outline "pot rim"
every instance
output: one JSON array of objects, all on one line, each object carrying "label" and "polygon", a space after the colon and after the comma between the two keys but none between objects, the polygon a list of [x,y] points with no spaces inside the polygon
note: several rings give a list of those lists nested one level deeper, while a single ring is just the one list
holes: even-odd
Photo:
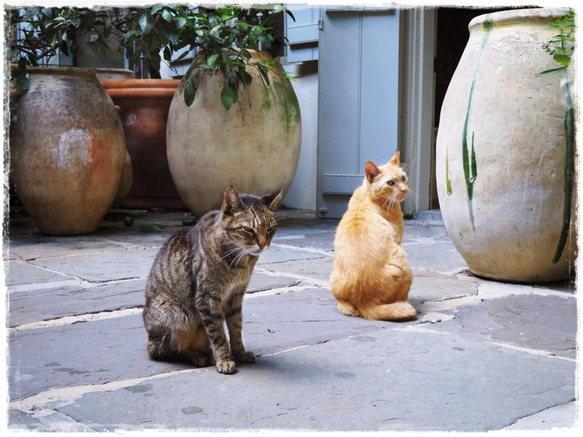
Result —
[{"label": "pot rim", "polygon": [[121,98],[157,99],[170,99],[175,95],[176,88],[115,88],[111,89],[105,88],[107,93],[109,94],[112,99]]},{"label": "pot rim", "polygon": [[110,90],[121,90],[160,89],[166,91],[170,89],[175,90],[180,83],[182,79],[116,79],[112,80],[103,80],[101,82],[105,89]]},{"label": "pot rim", "polygon": [[544,8],[517,9],[499,11],[480,15],[472,19],[467,27],[471,30],[474,28],[482,28],[487,18],[489,17],[493,27],[494,26],[509,25],[519,23],[523,23],[527,20],[539,19],[544,22],[552,21],[567,15],[569,8],[564,7],[560,8]]},{"label": "pot rim", "polygon": [[93,68],[81,67],[73,67],[51,66],[38,66],[36,67],[27,67],[27,73],[34,74],[54,74],[77,75],[81,75],[96,76],[97,71]]}]

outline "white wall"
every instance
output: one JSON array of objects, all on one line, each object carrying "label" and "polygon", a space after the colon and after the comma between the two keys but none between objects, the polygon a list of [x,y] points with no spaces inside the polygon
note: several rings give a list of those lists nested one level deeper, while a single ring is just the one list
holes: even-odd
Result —
[{"label": "white wall", "polygon": [[302,145],[299,163],[295,178],[283,202],[288,207],[316,211],[317,191],[317,148],[318,126],[318,80],[317,61],[311,61],[300,64],[283,65],[284,69],[296,77],[296,81],[292,81],[300,106],[302,121]]}]

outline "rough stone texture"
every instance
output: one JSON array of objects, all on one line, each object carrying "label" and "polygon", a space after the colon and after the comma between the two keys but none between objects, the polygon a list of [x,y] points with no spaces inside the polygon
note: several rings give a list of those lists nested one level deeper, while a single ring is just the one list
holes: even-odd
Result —
[{"label": "rough stone texture", "polygon": [[50,270],[64,273],[62,269],[67,269],[67,274],[86,281],[97,283],[104,283],[110,281],[115,281],[144,278],[148,275],[152,264],[159,248],[150,248],[148,249],[126,250],[111,252],[102,252],[94,254],[84,254],[68,257],[64,260],[60,258],[37,259],[31,263]]},{"label": "rough stone texture", "polygon": [[102,285],[86,288],[79,286],[60,287],[27,292],[25,291],[9,294],[9,311],[7,315],[10,327],[41,321],[45,321],[70,316],[103,312],[137,307],[144,304],[145,280],[135,280],[131,281]]},{"label": "rough stone texture", "polygon": [[[207,369],[161,380],[153,380],[107,393],[92,393],[56,410],[98,430],[154,428],[231,430],[235,429],[279,429],[337,431],[486,431],[500,429],[551,405],[566,404],[574,399],[574,363],[558,360],[554,361],[514,351],[500,351],[495,345],[447,336],[427,334],[390,329],[293,350],[260,359],[255,365],[245,365],[236,376],[227,378]],[[551,374],[542,381],[537,378],[543,373]],[[103,420],[102,410],[108,410],[107,421]]]},{"label": "rough stone texture", "polygon": [[455,318],[438,325],[433,325],[432,329],[451,333],[468,335],[485,339],[489,341],[545,351],[560,357],[576,359],[577,308],[572,303],[571,299],[566,297],[531,295],[510,295],[475,305],[462,307],[457,310]]},{"label": "rough stone texture", "polygon": [[[193,222],[192,214],[118,210],[109,214],[95,234],[77,237],[47,237],[39,234],[25,216],[11,218],[8,247],[3,256],[7,264],[8,324],[8,425],[11,430],[64,431],[171,429],[213,430],[430,431],[545,430],[557,427],[575,430],[578,406],[575,401],[577,305],[573,284],[523,285],[496,283],[473,277],[450,242],[438,212],[427,213],[405,223],[404,245],[415,273],[410,299],[419,312],[417,320],[405,323],[373,322],[339,315],[327,282],[334,258],[333,241],[337,220],[316,220],[312,214],[290,210],[278,211],[280,227],[269,251],[262,255],[253,275],[243,307],[244,317],[243,337],[247,348],[259,355],[256,365],[240,365],[235,376],[220,375],[212,367],[197,370],[186,364],[153,362],[144,351],[147,337],[141,318],[144,288],[153,257],[169,235]],[[164,224],[161,233],[141,233],[145,224]],[[126,214],[134,217],[134,226],[126,227],[121,223]]]}]

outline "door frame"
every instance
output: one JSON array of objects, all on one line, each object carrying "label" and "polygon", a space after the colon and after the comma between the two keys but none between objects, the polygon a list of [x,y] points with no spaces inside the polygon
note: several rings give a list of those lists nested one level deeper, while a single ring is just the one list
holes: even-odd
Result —
[{"label": "door frame", "polygon": [[436,45],[436,29],[437,10],[433,8],[412,8],[402,10],[401,19],[402,44],[401,51],[401,81],[400,86],[401,90],[399,136],[399,147],[402,164],[409,176],[411,192],[402,205],[404,214],[410,216],[419,211],[431,209],[434,200],[435,166],[435,143],[434,120],[435,88],[434,61]]}]

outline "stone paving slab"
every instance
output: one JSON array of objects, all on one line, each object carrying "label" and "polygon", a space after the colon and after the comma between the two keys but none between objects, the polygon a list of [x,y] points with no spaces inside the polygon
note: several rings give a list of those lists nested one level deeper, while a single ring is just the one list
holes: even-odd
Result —
[{"label": "stone paving slab", "polygon": [[73,279],[68,275],[51,271],[35,266],[15,261],[8,261],[5,263],[6,281],[6,285],[10,286],[26,284],[51,284],[51,283],[67,281]]},{"label": "stone paving slab", "polygon": [[334,232],[322,232],[315,234],[308,234],[290,235],[288,236],[284,234],[280,235],[278,230],[276,241],[275,242],[280,245],[284,244],[294,246],[300,248],[310,248],[320,250],[326,252],[331,252],[334,248],[333,244]]},{"label": "stone paving slab", "polygon": [[332,268],[333,261],[332,257],[314,254],[310,259],[298,259],[285,262],[273,263],[266,262],[264,263],[258,263],[258,267],[265,270],[273,272],[280,272],[292,276],[308,278],[311,278],[321,282],[327,286]]},{"label": "stone paving slab", "polygon": [[69,256],[65,259],[59,258],[48,258],[40,259],[30,262],[33,264],[87,281],[97,283],[144,278],[148,276],[155,257],[160,249],[158,248],[147,249],[125,250],[92,254],[85,254]]},{"label": "stone paving slab", "polygon": [[491,342],[495,342],[544,351],[557,356],[576,359],[577,333],[577,308],[570,297],[530,295],[511,295],[486,301],[476,305],[459,307],[455,312],[455,318],[430,327],[436,331],[467,335],[484,339]]},{"label": "stone paving slab", "polygon": [[283,275],[270,275],[262,273],[257,269],[252,273],[246,292],[247,294],[251,294],[270,290],[285,289],[297,286],[302,282],[296,278],[290,277]]},{"label": "stone paving slab", "polygon": [[8,374],[10,400],[21,399],[50,389],[90,384],[102,384],[116,380],[148,376],[159,373],[164,373],[181,367],[177,364],[156,362],[149,360],[145,348],[147,337],[141,314],[62,326],[43,328],[11,333],[8,344],[10,352]]},{"label": "stone paving slab", "polygon": [[470,281],[462,281],[454,277],[449,276],[422,270],[414,274],[413,281],[409,295],[409,300],[414,303],[420,302],[435,301],[439,302],[467,296],[474,296],[478,294],[479,282]]},{"label": "stone paving slab", "polygon": [[440,225],[421,223],[410,220],[405,220],[404,225],[403,244],[409,244],[413,242],[423,241],[426,242],[433,242],[450,241],[449,237],[442,221]]},{"label": "stone paving slab", "polygon": [[8,245],[9,251],[21,259],[28,261],[45,258],[51,258],[69,256],[86,252],[92,253],[114,249],[123,250],[125,247],[122,243],[103,238],[101,234],[98,237],[90,235],[85,235],[69,237],[54,237],[35,234],[21,236],[19,239],[11,241]]},{"label": "stone paving slab", "polygon": [[143,305],[146,280],[140,279],[120,283],[101,285],[89,288],[78,286],[66,286],[27,292],[9,293],[9,303],[8,322],[10,327],[37,322],[57,319],[69,316],[89,314],[133,308]]},{"label": "stone paving slab", "polygon": [[255,365],[246,365],[234,376],[221,375],[210,368],[142,382],[137,385],[108,392],[95,392],[84,395],[70,404],[57,407],[57,411],[97,431],[160,429],[233,431],[270,429],[336,431],[483,431],[501,429],[516,422],[519,418],[535,414],[551,405],[566,404],[574,399],[575,364],[568,361],[538,357],[466,338],[391,329],[338,340],[260,358]]},{"label": "stone paving slab", "polygon": [[309,252],[298,248],[281,247],[274,241],[269,248],[269,249],[262,253],[257,262],[256,266],[260,266],[264,264],[278,263],[282,263],[287,261],[313,259],[321,258],[323,254]]},{"label": "stone paving slab", "polygon": [[414,273],[424,270],[431,271],[443,274],[450,274],[468,269],[467,263],[463,259],[463,258],[455,249],[451,241],[443,241],[430,244],[422,244],[418,243],[412,244],[403,243],[402,247],[406,251],[408,259],[413,269]]}]

